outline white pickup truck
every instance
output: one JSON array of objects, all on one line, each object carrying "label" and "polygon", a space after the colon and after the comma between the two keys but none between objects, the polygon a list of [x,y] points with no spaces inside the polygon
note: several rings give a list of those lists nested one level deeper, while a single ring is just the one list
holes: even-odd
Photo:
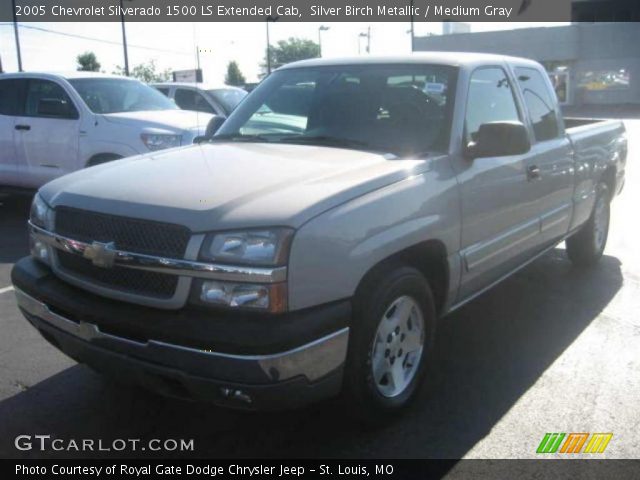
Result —
[{"label": "white pickup truck", "polygon": [[241,408],[285,408],[341,393],[358,414],[379,419],[405,406],[416,394],[434,343],[437,321],[565,240],[569,258],[581,268],[593,264],[601,256],[607,240],[610,201],[623,187],[627,147],[624,125],[616,121],[568,121],[562,118],[550,81],[541,65],[525,59],[473,54],[433,53],[403,57],[304,61],[279,68],[252,91],[210,139],[198,144],[113,162],[68,175],[42,187],[34,200],[30,221],[32,255],[17,262],[12,272],[18,303],[27,318],[47,340],[73,358],[121,379],[128,378],[165,394]]},{"label": "white pickup truck", "polygon": [[67,74],[29,73],[0,74],[0,189],[34,189],[53,179],[76,170],[124,157],[192,143],[195,138],[203,134],[212,114],[180,110],[173,102],[154,89],[138,81],[124,77],[85,72],[74,72]]}]

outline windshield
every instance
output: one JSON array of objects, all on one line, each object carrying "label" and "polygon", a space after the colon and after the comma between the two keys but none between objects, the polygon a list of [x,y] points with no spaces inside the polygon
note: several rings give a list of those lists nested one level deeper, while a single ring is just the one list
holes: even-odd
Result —
[{"label": "windshield", "polygon": [[286,69],[275,72],[264,81],[242,102],[217,133],[213,140],[231,139],[266,142],[313,144],[370,150],[405,156],[448,150],[451,116],[457,69],[451,66],[425,65],[353,65]]},{"label": "windshield", "polygon": [[247,95],[246,91],[239,89],[212,89],[206,91],[221,105],[227,115],[229,115],[237,106],[243,98]]},{"label": "windshield", "polygon": [[138,81],[126,79],[110,78],[84,78],[68,80],[69,82],[78,93],[92,112],[100,114],[157,110],[178,109],[175,103],[153,88]]}]

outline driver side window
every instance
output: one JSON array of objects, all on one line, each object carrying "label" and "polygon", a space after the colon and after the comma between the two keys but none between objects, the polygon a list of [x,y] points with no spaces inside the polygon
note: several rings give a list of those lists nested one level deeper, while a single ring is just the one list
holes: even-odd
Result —
[{"label": "driver side window", "polygon": [[478,69],[472,73],[467,101],[465,121],[465,139],[467,144],[476,140],[478,131],[482,124],[493,122],[520,121],[519,113],[515,102],[511,84],[504,70],[498,67]]}]

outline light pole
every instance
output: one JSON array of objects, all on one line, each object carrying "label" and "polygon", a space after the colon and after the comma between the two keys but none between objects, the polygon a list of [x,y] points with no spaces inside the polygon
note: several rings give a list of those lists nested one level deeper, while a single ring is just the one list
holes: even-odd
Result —
[{"label": "light pole", "polygon": [[413,54],[414,50],[414,0],[410,0],[410,21],[411,27],[410,25],[411,45],[411,51]]},{"label": "light pole", "polygon": [[319,49],[319,57],[322,57],[322,40],[321,32],[326,31],[327,31],[331,28],[330,27],[322,25],[318,27],[318,37],[319,43],[318,41]]},{"label": "light pole", "polygon": [[270,15],[266,17],[266,39],[267,43],[266,47],[267,67],[267,75],[271,74],[271,64],[270,45],[269,26],[269,22],[276,22],[279,18],[279,16],[274,16]]},{"label": "light pole", "polygon": [[[124,67],[125,75],[128,76],[130,75],[129,68],[128,53],[126,36],[125,21],[124,8],[123,4],[124,0],[120,0],[120,13],[121,17],[122,35],[123,40],[124,60]],[[131,2],[132,0],[126,0]]]},{"label": "light pole", "polygon": [[16,14],[16,7],[15,0],[12,0],[13,14],[13,20],[14,32],[16,47],[18,67],[18,71],[21,72],[23,71],[20,45],[19,36],[18,26]]},{"label": "light pole", "polygon": [[364,38],[363,37],[367,38],[367,40],[366,53],[370,53],[370,47],[371,31],[370,26],[369,26],[366,33],[362,31],[359,35],[358,40],[358,50],[360,55],[360,38]]}]

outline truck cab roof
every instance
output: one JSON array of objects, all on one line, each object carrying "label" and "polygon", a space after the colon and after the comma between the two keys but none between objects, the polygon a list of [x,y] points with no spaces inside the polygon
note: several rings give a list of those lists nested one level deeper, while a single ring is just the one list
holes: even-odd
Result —
[{"label": "truck cab roof", "polygon": [[330,66],[355,65],[398,64],[438,64],[472,68],[492,64],[513,63],[521,65],[526,64],[539,68],[539,64],[534,61],[522,58],[503,55],[461,52],[423,52],[405,55],[389,56],[364,56],[324,59],[320,58],[298,61],[282,66],[277,70],[296,68]]}]

